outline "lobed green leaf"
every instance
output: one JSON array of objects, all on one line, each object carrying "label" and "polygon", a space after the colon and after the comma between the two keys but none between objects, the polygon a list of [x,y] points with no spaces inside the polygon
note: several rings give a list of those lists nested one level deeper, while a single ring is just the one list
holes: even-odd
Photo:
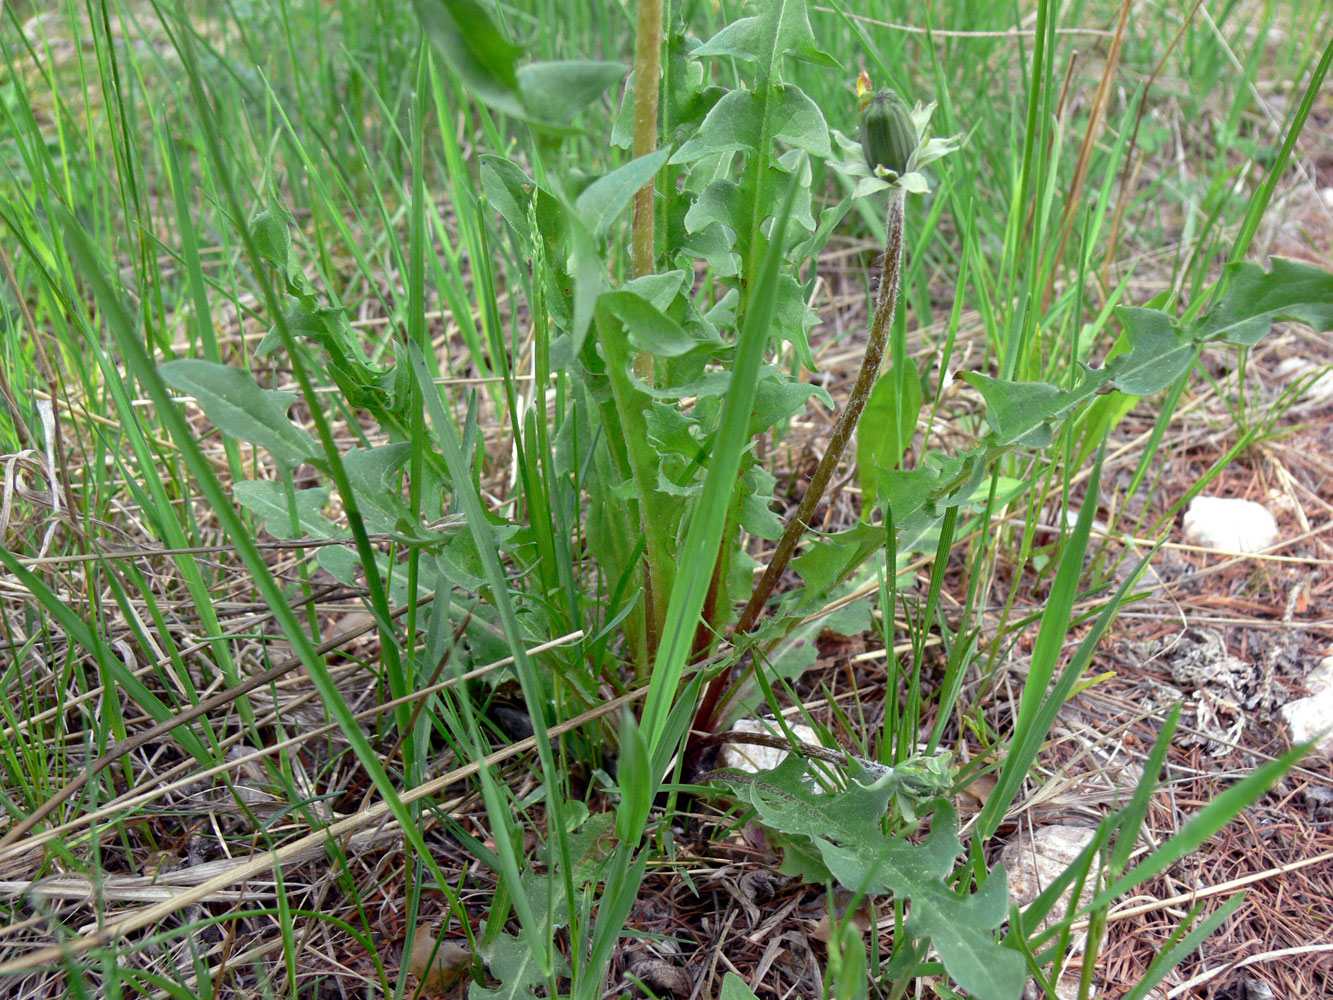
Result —
[{"label": "lobed green leaf", "polygon": [[235,367],[198,359],[180,359],[162,363],[158,369],[163,380],[177,390],[190,394],[196,399],[207,417],[223,432],[267,450],[282,468],[292,468],[304,461],[319,458],[322,453],[316,440],[292,422],[286,414],[297,398],[293,393],[261,388],[248,372]]}]

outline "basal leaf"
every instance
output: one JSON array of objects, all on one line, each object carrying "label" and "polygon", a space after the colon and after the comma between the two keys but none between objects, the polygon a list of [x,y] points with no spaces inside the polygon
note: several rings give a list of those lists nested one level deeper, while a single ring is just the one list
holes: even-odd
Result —
[{"label": "basal leaf", "polygon": [[656,399],[679,399],[687,397],[703,398],[720,396],[726,393],[731,383],[731,373],[724,371],[708,371],[699,378],[682,384],[659,387],[651,387],[641,381],[634,379],[635,388]]},{"label": "basal leaf", "polygon": [[1224,269],[1225,288],[1221,297],[1189,328],[1188,335],[1197,340],[1220,340],[1239,345],[1252,345],[1268,333],[1275,319],[1286,318],[1299,320],[1322,332],[1333,329],[1333,274],[1310,264],[1274,256],[1271,271],[1265,272],[1258,263],[1240,262],[1227,265]]},{"label": "basal leaf", "polygon": [[411,510],[399,495],[397,485],[390,482],[389,477],[407,462],[412,447],[406,442],[397,442],[366,449],[354,448],[343,455],[343,464],[358,507],[369,531],[384,532],[395,530],[401,520],[411,520]]},{"label": "basal leaf", "polygon": [[733,972],[728,971],[724,977],[718,1000],[759,1000],[754,993],[740,976]]},{"label": "basal leaf", "polygon": [[876,495],[877,470],[891,470],[897,467],[915,435],[916,421],[922,402],[920,383],[916,369],[900,373],[892,368],[880,376],[873,387],[857,427],[856,458],[863,495],[863,510],[868,513],[873,507]]},{"label": "basal leaf", "polygon": [[[789,273],[781,277],[777,289],[776,313],[773,333],[774,337],[791,343],[797,360],[808,370],[814,371],[818,368],[809,350],[808,331],[818,320],[817,314],[810,307],[803,289]],[[829,408],[833,409],[832,398],[821,388],[821,398]]]},{"label": "basal leaf", "polygon": [[469,1000],[531,1000],[535,997],[534,988],[543,985],[545,980],[537,960],[536,954],[527,941],[503,932],[483,953],[483,957],[492,976],[500,981],[500,986],[493,988],[484,987],[474,981],[469,988]]},{"label": "basal leaf", "polygon": [[701,442],[697,435],[698,425],[696,421],[682,413],[678,407],[659,402],[654,400],[644,413],[646,425],[650,439],[664,456],[670,454],[692,459],[700,450]]},{"label": "basal leaf", "polygon": [[929,835],[920,843],[913,843],[904,832],[886,835],[880,824],[895,790],[895,775],[891,769],[877,780],[867,783],[872,774],[852,759],[848,785],[845,789],[820,790],[807,775],[808,762],[792,754],[773,770],[754,775],[726,772],[716,777],[733,788],[737,798],[754,806],[758,820],[785,838],[796,838],[796,864],[809,870],[815,858],[801,850],[800,841],[812,842],[831,877],[846,888],[876,894],[890,893],[909,902],[907,932],[929,940],[936,947],[949,974],[979,1000],[1015,1000],[1021,994],[1026,966],[1020,953],[1002,946],[992,932],[1007,915],[1007,891],[1003,869],[997,869],[977,893],[957,892],[946,883],[962,850],[954,810],[945,800],[938,800]]},{"label": "basal leaf", "polygon": [[610,145],[627,151],[633,149],[634,129],[634,95],[635,73],[631,70],[626,80],[617,113],[613,121],[609,139]]},{"label": "basal leaf", "polygon": [[[736,234],[715,222],[695,232],[685,233],[677,246],[681,252],[703,260],[717,278],[735,277],[739,272],[739,255],[733,251]],[[732,323],[727,325],[734,325],[734,312],[732,312]]]},{"label": "basal leaf", "polygon": [[200,359],[181,359],[163,363],[159,367],[161,378],[174,388],[194,396],[208,418],[223,432],[266,449],[281,467],[290,468],[322,454],[316,440],[288,419],[287,412],[297,398],[294,394],[260,387],[249,373],[241,369]]},{"label": "basal leaf", "polygon": [[761,379],[756,392],[756,397],[749,428],[751,438],[785,420],[804,411],[807,400],[812,396],[818,396],[832,408],[825,388],[808,383],[794,382],[772,377]]},{"label": "basal leaf", "polygon": [[804,582],[806,595],[800,606],[800,610],[810,610],[806,605],[822,601],[822,597],[861,562],[867,553],[883,543],[883,527],[873,527],[863,522],[845,531],[827,535],[809,534],[811,541],[806,550],[792,561],[792,567]]},{"label": "basal leaf", "polygon": [[359,589],[364,583],[360,576],[361,561],[355,550],[343,546],[321,546],[316,552],[316,563],[336,580],[345,586]]},{"label": "basal leaf", "polygon": [[288,284],[297,281],[303,277],[291,254],[292,242],[289,228],[295,219],[284,207],[275,204],[256,214],[249,224],[249,234],[260,257],[273,266]]},{"label": "basal leaf", "polygon": [[665,312],[670,306],[687,282],[692,279],[692,274],[678,269],[669,271],[645,275],[627,282],[622,286],[622,290],[632,292],[644,298],[657,309]]},{"label": "basal leaf", "polygon": [[[751,289],[756,301],[744,317],[733,349],[730,382],[722,407],[701,494],[693,508],[683,543],[678,547],[679,571],[671,591],[643,714],[644,727],[655,753],[664,733],[670,705],[676,699],[695,628],[711,587],[711,576],[725,535],[727,515],[749,443],[747,431],[756,391],[764,369],[763,357],[773,316],[773,297],[777,278],[781,270],[781,254],[776,246],[767,247]],[[794,191],[789,189],[776,215],[784,226],[790,211]]]},{"label": "basal leaf", "polygon": [[776,478],[761,466],[754,466],[745,477],[746,492],[741,505],[739,517],[742,526],[753,535],[768,541],[777,541],[781,536],[783,526],[781,519],[770,509]]},{"label": "basal leaf", "polygon": [[1093,369],[1080,365],[1079,379],[1074,389],[1066,390],[1044,382],[1021,382],[995,379],[977,372],[961,372],[958,377],[978,390],[986,401],[986,420],[991,429],[991,445],[999,446],[1017,445],[1043,447],[1050,443],[1053,433],[1052,422],[1098,392],[1111,376],[1110,369]]},{"label": "basal leaf", "polygon": [[539,121],[557,125],[566,125],[579,113],[625,75],[627,67],[617,62],[591,61],[530,62],[517,70],[517,85],[528,114]]},{"label": "basal leaf", "polygon": [[1007,881],[1003,867],[996,867],[979,891],[969,896],[956,894],[946,888],[913,899],[906,930],[911,934],[928,938],[937,950],[950,976],[978,1000],[1014,1000],[1021,995],[1026,976],[1025,960],[1019,951],[1001,946],[990,931],[1005,920],[1008,904]]},{"label": "basal leaf", "polygon": [[630,162],[593,182],[576,199],[575,208],[592,233],[600,237],[629,203],[634,194],[662,167],[670,153],[670,149],[661,149]]},{"label": "basal leaf", "polygon": [[748,61],[754,61],[760,57],[763,38],[763,27],[760,16],[753,16],[739,19],[727,24],[711,38],[695,49],[692,54],[697,58],[713,56],[733,57]]},{"label": "basal leaf", "polygon": [[606,285],[606,267],[599,253],[596,239],[578,219],[571,219],[569,227],[569,245],[568,270],[572,280],[573,306],[567,353],[570,359],[577,356],[582,348],[598,297]]}]

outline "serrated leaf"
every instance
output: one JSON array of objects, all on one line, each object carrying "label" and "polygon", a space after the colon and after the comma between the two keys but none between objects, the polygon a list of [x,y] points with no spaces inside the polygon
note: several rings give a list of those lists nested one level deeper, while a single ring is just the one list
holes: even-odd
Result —
[{"label": "serrated leaf", "polygon": [[[816,224],[813,212],[814,197],[811,187],[812,175],[811,158],[804,149],[792,148],[787,150],[768,165],[766,172],[780,186],[788,181],[786,176],[796,172],[798,179],[798,195],[791,214],[787,231],[783,238],[785,244],[798,238],[804,239],[805,235],[814,231]],[[767,238],[773,238],[773,220],[765,220],[764,232]]]},{"label": "serrated leaf", "polygon": [[706,345],[643,297],[625,289],[607,291],[598,297],[597,308],[599,315],[613,316],[623,325],[632,342],[639,348],[657,356],[674,357],[686,354]]},{"label": "serrated leaf", "polygon": [[801,60],[833,68],[840,68],[838,61],[818,48],[809,20],[805,0],[769,0],[762,5],[760,15],[738,19],[725,27],[691,53],[697,58],[708,56],[728,56],[748,61],[771,60],[775,53],[788,55]]},{"label": "serrated leaf", "polygon": [[763,39],[763,26],[759,15],[736,20],[724,26],[711,38],[695,48],[692,54],[695,58],[714,56],[738,58],[747,61],[753,61],[760,58]]},{"label": "serrated leaf", "polygon": [[959,896],[944,888],[924,899],[914,898],[905,930],[916,936],[927,937],[936,948],[950,976],[978,1000],[1014,1000],[1021,995],[1026,977],[1026,964],[1020,952],[998,944],[990,931],[1005,920],[1008,905],[1007,882],[1003,867],[996,867],[979,891],[969,896]]},{"label": "serrated leaf", "polygon": [[662,454],[673,454],[693,458],[700,450],[700,439],[695,435],[699,425],[681,412],[679,408],[654,400],[644,413],[648,436]]},{"label": "serrated leaf", "polygon": [[413,0],[413,6],[429,40],[447,65],[459,74],[466,86],[479,100],[506,114],[521,117],[526,113],[519,90],[516,65],[522,50],[511,44],[491,20],[484,7],[475,0]]},{"label": "serrated leaf", "polygon": [[800,262],[816,256],[827,244],[835,228],[846,215],[852,205],[852,198],[848,195],[835,205],[822,209],[819,215],[817,227],[808,238],[790,249],[789,254],[794,261]]},{"label": "serrated leaf", "polygon": [[1065,390],[1048,383],[1000,380],[975,372],[961,372],[958,377],[980,391],[987,404],[986,418],[992,432],[990,442],[994,446],[1022,445],[1042,448],[1051,442],[1053,431],[1052,422],[1095,394],[1112,377],[1110,369],[1093,369],[1080,365],[1079,379],[1073,389]]},{"label": "serrated leaf", "polygon": [[[817,366],[810,352],[808,341],[808,331],[817,321],[818,317],[808,305],[804,291],[792,275],[782,275],[778,284],[774,335],[791,343],[797,360],[808,370],[815,371]],[[819,391],[820,398],[830,409],[834,408],[831,396],[821,387]]]},{"label": "serrated leaf", "polygon": [[806,402],[811,396],[818,395],[823,399],[828,393],[822,387],[807,383],[787,381],[779,378],[765,378],[759,383],[749,428],[749,437],[753,437],[793,415],[804,412]]},{"label": "serrated leaf", "polygon": [[1052,437],[1051,418],[1063,391],[1056,386],[1041,382],[1020,382],[994,379],[979,373],[968,372],[960,374],[961,379],[976,388],[986,401],[986,418],[996,445],[1023,443],[1036,447],[1044,447],[1050,444]]},{"label": "serrated leaf", "polygon": [[[739,255],[733,252],[735,233],[715,223],[696,232],[685,234],[679,245],[680,251],[705,261],[715,277],[721,278],[734,277],[739,273]],[[733,305],[732,319],[730,325],[734,325],[735,321]]]},{"label": "serrated leaf", "polygon": [[714,223],[718,223],[735,234],[738,224],[737,216],[741,203],[739,186],[733,181],[723,178],[711,182],[694,200],[684,218],[685,227],[688,233],[697,233]]},{"label": "serrated leaf", "polygon": [[[571,880],[576,890],[590,882],[600,879],[606,866],[613,843],[609,837],[617,821],[617,817],[610,813],[600,813],[586,817],[576,832],[567,835],[567,846],[571,868]],[[549,841],[539,849],[539,855],[550,865],[561,863],[561,853],[555,844]]]},{"label": "serrated leaf", "polygon": [[645,299],[657,309],[665,312],[670,306],[692,275],[682,269],[645,275],[627,282],[622,286],[622,290],[633,292]]},{"label": "serrated leaf", "polygon": [[880,824],[896,788],[892,771],[867,784],[871,774],[853,759],[846,789],[820,791],[807,776],[808,762],[791,754],[775,769],[753,776],[725,773],[716,778],[732,786],[738,799],[753,805],[760,822],[786,836],[805,838],[815,845],[831,876],[848,889],[890,894],[910,901],[908,931],[935,944],[950,975],[980,1000],[1015,1000],[1021,993],[1025,966],[1021,954],[1001,946],[990,931],[1005,918],[1007,902],[1003,869],[976,894],[954,892],[945,882],[962,850],[954,811],[947,801],[939,799],[928,836],[920,844],[910,841],[905,832],[886,836]]},{"label": "serrated leaf", "polygon": [[358,448],[349,450],[343,457],[344,468],[359,510],[370,532],[385,532],[395,530],[400,520],[411,520],[411,510],[398,494],[397,486],[389,481],[389,477],[406,463],[412,447],[406,442],[396,442],[367,449]]},{"label": "serrated leaf", "polygon": [[316,441],[287,417],[287,412],[298,397],[291,393],[261,388],[249,373],[241,369],[200,359],[181,359],[162,363],[158,368],[163,380],[174,388],[191,395],[196,399],[207,417],[224,433],[264,448],[282,468],[292,468],[306,460],[320,457],[322,453]]},{"label": "serrated leaf", "polygon": [[332,489],[331,485],[294,491],[298,526],[296,533],[291,530],[287,491],[280,482],[269,480],[244,480],[234,484],[232,491],[236,501],[263,521],[267,531],[276,538],[287,540],[303,537],[328,538],[336,537],[339,533],[335,525],[321,514],[327,505]]},{"label": "serrated leaf", "polygon": [[1151,395],[1166,388],[1189,370],[1197,354],[1197,347],[1192,337],[1180,330],[1172,318],[1160,310],[1122,306],[1115,309],[1115,314],[1122,321],[1130,348],[1128,353],[1119,355],[1108,362],[1105,370],[1118,390],[1137,396]]},{"label": "serrated leaf", "polygon": [[812,535],[812,541],[807,550],[793,560],[791,565],[804,582],[806,595],[801,605],[802,610],[831,590],[835,584],[860,563],[863,551],[869,546],[877,546],[883,542],[883,528],[860,523],[847,531],[826,535]]},{"label": "serrated leaf", "polygon": [[753,535],[768,541],[777,541],[781,536],[783,528],[781,519],[771,510],[770,505],[774,501],[773,491],[777,478],[760,466],[754,466],[745,477],[746,490],[741,506],[739,517],[742,527]]},{"label": "serrated leaf", "polygon": [[658,387],[651,387],[641,381],[631,377],[635,388],[653,398],[668,400],[688,397],[703,398],[722,396],[731,385],[731,373],[724,371],[709,371],[697,379],[679,385]]},{"label": "serrated leaf", "polygon": [[721,98],[704,119],[695,135],[682,144],[669,161],[673,164],[688,164],[713,154],[732,151],[753,151],[756,147],[760,130],[761,103],[753,92],[737,88]]},{"label": "serrated leaf", "polygon": [[633,196],[665,163],[670,153],[670,149],[659,149],[622,166],[593,182],[580,194],[575,203],[576,210],[592,233],[600,238],[628,204]]},{"label": "serrated leaf", "polygon": [[545,981],[537,960],[536,953],[527,942],[507,933],[502,933],[482,954],[491,975],[502,983],[498,988],[487,988],[473,981],[469,988],[469,1000],[531,1000],[535,997],[534,988],[543,985]]},{"label": "serrated leaf", "polygon": [[626,66],[617,62],[573,60],[529,63],[517,69],[517,84],[524,105],[531,116],[541,122],[565,126],[589,104],[596,100],[610,87],[626,75]]},{"label": "serrated leaf", "polygon": [[1268,333],[1275,319],[1286,318],[1298,320],[1321,332],[1333,329],[1333,274],[1307,263],[1274,256],[1271,271],[1267,272],[1256,262],[1237,262],[1224,267],[1225,288],[1221,297],[1187,331],[1192,338],[1202,340],[1224,340],[1233,344],[1251,346]]},{"label": "serrated leaf", "polygon": [[480,182],[487,199],[517,234],[526,241],[532,237],[528,224],[528,205],[536,186],[518,165],[504,157],[492,154],[485,154],[480,157]]},{"label": "serrated leaf", "polygon": [[815,157],[826,158],[832,155],[827,124],[819,107],[798,87],[788,84],[781,88],[770,110],[780,124],[774,133],[774,138],[796,148],[803,149]]}]

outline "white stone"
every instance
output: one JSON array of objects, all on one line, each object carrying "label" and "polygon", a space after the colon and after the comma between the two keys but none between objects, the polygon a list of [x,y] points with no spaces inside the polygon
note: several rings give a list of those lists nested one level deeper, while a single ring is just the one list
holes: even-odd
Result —
[{"label": "white stone", "polygon": [[1260,504],[1244,499],[1198,496],[1191,503],[1184,517],[1184,539],[1186,543],[1227,552],[1257,552],[1271,547],[1278,539],[1277,523],[1271,512]]},{"label": "white stone", "polygon": [[[1010,902],[1024,910],[1057,878],[1064,873],[1095,835],[1093,828],[1057,824],[1038,827],[1029,834],[1027,828],[1003,848],[1000,858],[1006,869]],[[1063,920],[1070,905],[1071,885],[1051,909],[1042,923],[1043,928],[1051,927]],[[1091,901],[1097,863],[1095,858],[1078,905],[1085,905]],[[1081,952],[1086,943],[1086,931],[1074,934],[1070,942],[1070,954]]]},{"label": "white stone", "polygon": [[[1055,989],[1056,1000],[1078,1000],[1082,983],[1077,975],[1065,975],[1057,983]],[[1038,986],[1034,980],[1029,980],[1024,989],[1023,1000],[1047,1000],[1048,994]],[[1149,996],[1154,1000],[1158,1000],[1163,994],[1150,992]],[[1090,1000],[1097,1000],[1099,994],[1094,992],[1090,996]]]},{"label": "white stone", "polygon": [[1281,708],[1281,715],[1289,726],[1293,744],[1317,740],[1316,751],[1328,757],[1333,757],[1333,688],[1325,688],[1316,694],[1290,702]]},{"label": "white stone", "polygon": [[[721,749],[719,766],[754,773],[774,769],[788,756],[788,752],[770,747],[744,743],[726,743]],[[740,719],[732,728],[731,732],[762,733],[784,739],[782,727],[773,719],[752,719]],[[799,742],[819,745],[820,741],[814,730],[803,724],[792,724],[790,729]]]},{"label": "white stone", "polygon": [[1305,685],[1312,695],[1318,694],[1333,687],[1333,654],[1324,657],[1305,678]]},{"label": "white stone", "polygon": [[1326,366],[1321,366],[1299,356],[1291,356],[1278,363],[1274,370],[1276,376],[1290,383],[1307,377],[1316,372],[1320,373],[1303,390],[1300,398],[1313,402],[1320,402],[1333,397],[1333,370]]},{"label": "white stone", "polygon": [[[1005,865],[1008,876],[1008,888],[1011,901],[1021,908],[1026,907],[1052,882],[1064,872],[1096,834],[1094,828],[1056,824],[1037,827],[1030,836],[1023,834],[1005,846],[1000,859]],[[1062,904],[1057,904],[1052,911],[1052,917],[1062,912]],[[1086,891],[1094,880],[1090,879]]]},{"label": "white stone", "polygon": [[1281,715],[1288,724],[1293,744],[1317,739],[1316,751],[1333,758],[1333,654],[1322,658],[1305,678],[1305,686],[1311,692],[1310,696],[1293,700],[1281,708]]}]

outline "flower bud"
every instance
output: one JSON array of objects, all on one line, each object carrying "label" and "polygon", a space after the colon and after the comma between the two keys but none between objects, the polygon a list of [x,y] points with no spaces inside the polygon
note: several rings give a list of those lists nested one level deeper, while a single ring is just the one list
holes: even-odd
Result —
[{"label": "flower bud", "polygon": [[918,135],[907,104],[893,89],[871,92],[869,76],[862,72],[857,83],[861,141],[867,164],[873,173],[880,175],[880,167],[887,173],[899,176],[907,171],[908,161],[918,144]]}]

